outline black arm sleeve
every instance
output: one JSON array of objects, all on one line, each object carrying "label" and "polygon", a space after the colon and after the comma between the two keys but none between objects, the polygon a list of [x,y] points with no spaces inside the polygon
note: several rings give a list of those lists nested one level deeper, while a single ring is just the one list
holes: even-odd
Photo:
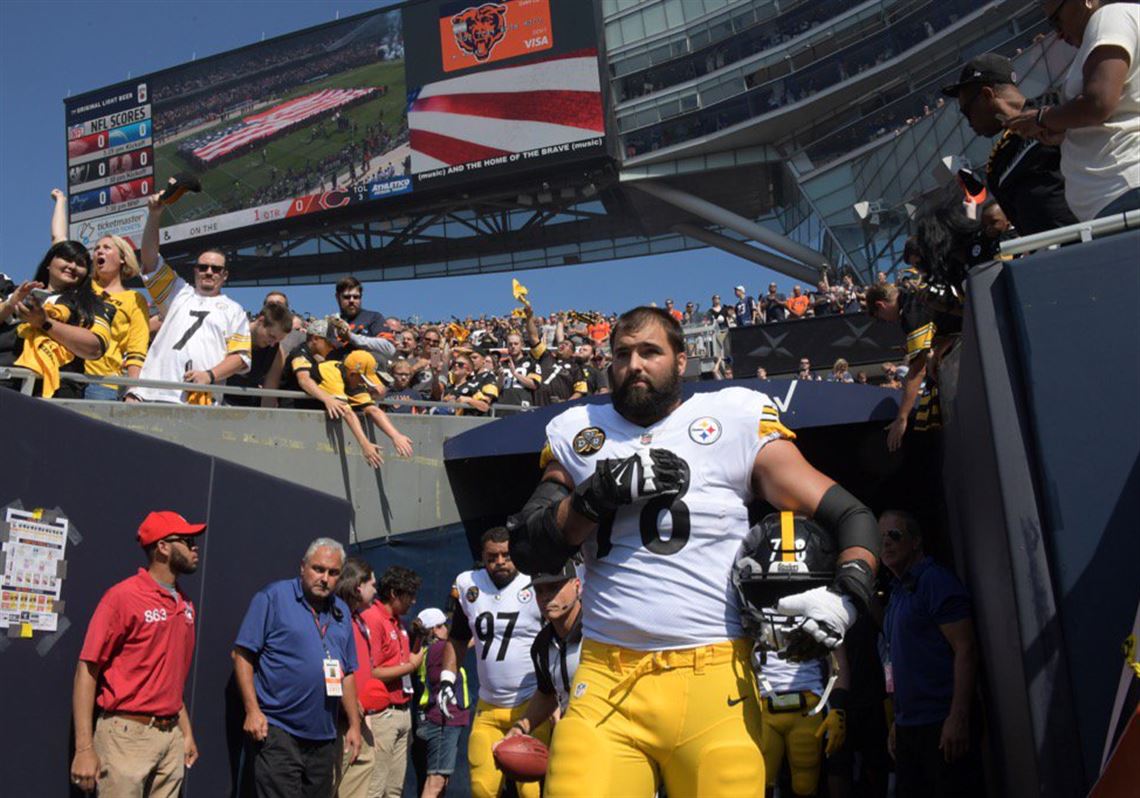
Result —
[{"label": "black arm sleeve", "polygon": [[506,525],[510,536],[509,547],[512,561],[521,572],[529,574],[557,572],[569,557],[576,553],[577,548],[566,543],[556,522],[557,506],[571,492],[563,484],[549,480],[541,482],[520,512],[509,518]]},{"label": "black arm sleeve", "polygon": [[[881,541],[876,520],[872,512],[849,492],[836,483],[826,492],[814,514],[815,519],[835,535],[839,551],[856,547],[867,549],[878,561]],[[874,576],[872,568],[863,561],[857,559],[844,562],[839,565],[833,587],[859,601],[865,606],[870,606]]]},{"label": "black arm sleeve", "polygon": [[458,606],[454,614],[449,634],[449,638],[465,644],[472,639],[472,635],[467,616],[462,606]]}]

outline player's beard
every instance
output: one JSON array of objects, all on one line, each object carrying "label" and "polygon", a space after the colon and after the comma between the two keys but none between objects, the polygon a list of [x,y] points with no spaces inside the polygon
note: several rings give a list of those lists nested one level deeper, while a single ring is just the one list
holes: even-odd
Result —
[{"label": "player's beard", "polygon": [[[630,375],[614,390],[612,402],[617,412],[630,421],[643,426],[647,426],[665,417],[681,397],[681,376],[680,371],[675,364],[672,372],[662,384],[658,385],[646,374]],[[634,390],[633,385],[638,379],[644,383],[641,389]]]},{"label": "player's beard", "polygon": [[517,575],[517,571],[513,569],[508,571],[500,570],[487,570],[492,581],[498,589],[502,589],[511,583]]},{"label": "player's beard", "polygon": [[188,557],[178,550],[174,550],[171,555],[170,564],[171,570],[177,575],[182,575],[193,574],[197,569],[198,565]]}]

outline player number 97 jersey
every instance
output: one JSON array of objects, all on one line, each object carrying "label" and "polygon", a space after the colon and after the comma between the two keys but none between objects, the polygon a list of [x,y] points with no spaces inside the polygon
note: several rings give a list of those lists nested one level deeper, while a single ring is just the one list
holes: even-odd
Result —
[{"label": "player number 97 jersey", "polygon": [[529,589],[530,577],[520,572],[505,588],[497,588],[485,569],[462,572],[456,579],[455,590],[460,610],[464,615],[475,642],[473,652],[476,657],[480,699],[499,707],[515,707],[530,699],[536,688],[536,679],[530,654],[531,645],[543,625],[533,590]]},{"label": "player number 97 jersey", "polygon": [[729,578],[733,559],[749,527],[747,505],[752,501],[751,480],[756,455],[772,440],[796,437],[780,423],[776,407],[764,393],[736,387],[693,395],[667,417],[648,427],[638,426],[618,414],[611,404],[570,407],[547,425],[548,455],[567,469],[576,485],[593,474],[597,461],[610,458],[622,459],[649,448],[667,449],[688,463],[689,481],[680,492],[626,506],[600,519],[596,530],[583,546],[586,568],[583,596],[583,636],[599,642],[644,651],[688,648],[743,637],[737,596]]}]

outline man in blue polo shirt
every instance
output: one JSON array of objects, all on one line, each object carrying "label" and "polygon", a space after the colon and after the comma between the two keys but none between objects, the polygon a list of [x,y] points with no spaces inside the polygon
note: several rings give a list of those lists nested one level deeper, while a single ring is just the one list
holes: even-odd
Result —
[{"label": "man in blue polo shirt", "polygon": [[883,625],[893,678],[895,719],[887,745],[896,759],[897,797],[950,798],[981,795],[978,718],[973,706],[977,664],[970,596],[955,575],[924,554],[921,529],[912,513],[889,509],[878,520],[882,538],[882,562],[894,576]]},{"label": "man in blue polo shirt", "polygon": [[341,544],[329,538],[318,538],[308,547],[300,568],[300,578],[272,582],[253,597],[236,639],[232,659],[245,710],[244,730],[253,743],[247,759],[253,770],[252,778],[256,796],[323,798],[331,795],[336,755],[337,717],[342,705],[349,725],[343,742],[353,762],[361,746],[360,719],[353,672],[358,668],[350,610],[333,592],[346,556]]}]

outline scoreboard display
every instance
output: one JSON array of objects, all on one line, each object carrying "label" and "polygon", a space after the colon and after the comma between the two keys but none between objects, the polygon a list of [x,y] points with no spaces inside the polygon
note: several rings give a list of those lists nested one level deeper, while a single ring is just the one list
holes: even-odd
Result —
[{"label": "scoreboard display", "polygon": [[312,214],[333,215],[345,207],[373,203],[407,207],[419,191],[457,187],[507,173],[544,171],[555,165],[605,157],[605,120],[594,6],[591,0],[422,0],[362,14],[197,61],[65,100],[70,237],[90,246],[102,235],[117,234],[138,243],[147,215],[147,198],[180,173],[191,173],[203,187],[200,193],[186,194],[164,212],[162,242],[200,238]]},{"label": "scoreboard display", "polygon": [[83,102],[67,108],[67,156],[69,220],[73,229],[78,225],[87,244],[107,233],[136,236],[145,215],[146,197],[155,190],[152,107],[148,100],[147,83],[141,82],[129,87],[117,87],[111,91],[85,95]]}]

